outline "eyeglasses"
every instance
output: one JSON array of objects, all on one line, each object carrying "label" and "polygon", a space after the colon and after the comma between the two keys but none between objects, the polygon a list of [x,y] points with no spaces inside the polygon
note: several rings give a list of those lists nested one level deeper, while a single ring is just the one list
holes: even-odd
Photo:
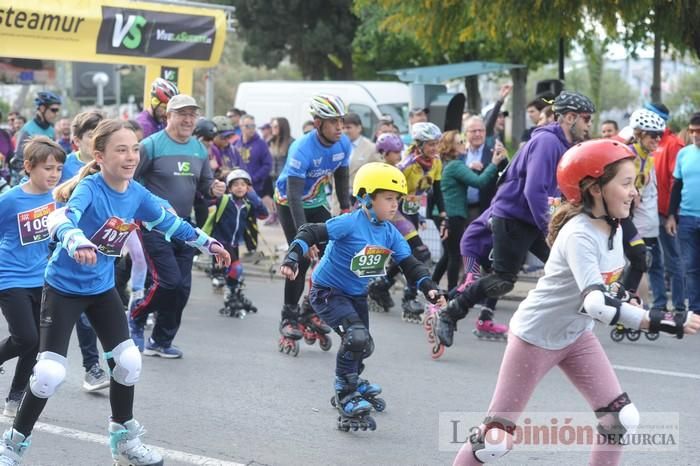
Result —
[{"label": "eyeglasses", "polygon": [[467,133],[481,133],[485,132],[485,129],[473,129],[471,130],[467,130]]},{"label": "eyeglasses", "polygon": [[50,110],[50,111],[54,113],[58,113],[60,111],[60,107],[52,107],[48,109]]},{"label": "eyeglasses", "polygon": [[663,136],[663,132],[661,131],[649,131],[645,132],[648,136],[654,139],[659,139]]},{"label": "eyeglasses", "polygon": [[691,127],[688,129],[688,133],[691,134],[700,134],[700,127]]},{"label": "eyeglasses", "polygon": [[257,126],[254,124],[247,124],[242,126],[245,128],[251,129],[251,128],[253,129]]},{"label": "eyeglasses", "polygon": [[176,111],[175,113],[180,117],[186,119],[195,119],[199,117],[199,113],[195,112],[182,112]]}]

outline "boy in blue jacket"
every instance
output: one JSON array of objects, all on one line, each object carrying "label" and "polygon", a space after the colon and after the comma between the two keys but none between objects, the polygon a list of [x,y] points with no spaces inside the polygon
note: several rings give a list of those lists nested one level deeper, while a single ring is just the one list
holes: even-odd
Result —
[{"label": "boy in blue jacket", "polygon": [[224,315],[242,318],[249,312],[257,312],[257,308],[242,294],[243,282],[242,275],[243,269],[239,259],[239,243],[243,241],[244,233],[249,226],[248,218],[255,217],[262,219],[267,218],[268,212],[252,186],[252,180],[247,171],[240,169],[234,169],[226,177],[227,193],[217,201],[216,208],[209,216],[203,230],[219,241],[231,255],[232,260],[228,269],[217,268],[215,262],[212,271],[212,286],[221,288],[224,284],[228,287],[223,307],[219,312]]}]

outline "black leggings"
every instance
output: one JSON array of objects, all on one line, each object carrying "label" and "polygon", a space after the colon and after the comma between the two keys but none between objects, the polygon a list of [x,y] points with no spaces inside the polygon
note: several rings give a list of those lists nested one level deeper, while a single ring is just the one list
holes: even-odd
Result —
[{"label": "black leggings", "polygon": [[434,270],[432,279],[435,283],[439,283],[446,270],[448,281],[448,290],[455,288],[458,284],[460,270],[462,266],[462,261],[460,247],[460,242],[463,234],[468,224],[467,219],[459,216],[448,217],[447,223],[448,229],[448,237],[442,242],[443,248],[443,253]]},{"label": "black leggings", "polygon": [[[84,296],[63,294],[46,284],[43,290],[41,308],[39,353],[47,351],[66,356],[72,330],[81,313],[85,312],[106,353],[112,351],[116,346],[130,338],[122,302],[115,288],[98,295]],[[127,387],[110,378],[110,402],[113,422],[123,423],[133,418],[134,386]],[[48,399],[40,398],[34,395],[31,390],[27,390],[21,404],[14,422],[14,428],[26,436],[30,434]],[[107,361],[111,371],[115,366],[113,358]]]},{"label": "black leggings", "polygon": [[14,375],[10,389],[11,399],[19,399],[19,395],[24,391],[28,382],[35,362],[39,344],[39,318],[41,299],[41,287],[27,288],[11,288],[0,291],[0,307],[7,322],[10,335],[0,343],[0,365],[13,358],[18,357]]},{"label": "black leggings", "polygon": [[[299,271],[297,277],[293,280],[285,280],[284,305],[297,306],[304,291],[306,273],[310,265],[309,258],[303,257],[299,264]],[[277,208],[279,221],[283,229],[286,239],[289,245],[293,241],[297,233],[297,229],[288,206],[278,204]],[[309,209],[304,209],[307,223],[324,223],[331,218],[330,211],[325,207],[321,206]],[[325,245],[318,245],[320,252],[319,257],[322,256],[325,249]]]}]

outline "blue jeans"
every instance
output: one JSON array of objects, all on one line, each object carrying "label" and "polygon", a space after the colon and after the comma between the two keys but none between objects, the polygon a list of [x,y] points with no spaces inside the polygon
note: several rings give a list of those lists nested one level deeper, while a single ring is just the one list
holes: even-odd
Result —
[{"label": "blue jeans", "polygon": [[678,310],[685,309],[685,297],[686,299],[685,284],[684,265],[680,253],[680,246],[678,236],[673,237],[668,234],[664,226],[667,218],[660,215],[659,241],[663,254],[663,260],[665,271],[668,274],[670,283],[673,307]]},{"label": "blue jeans", "polygon": [[[310,290],[309,297],[313,309],[324,322],[336,331],[346,318],[354,315],[358,316],[365,326],[369,330],[369,318],[367,296],[352,296],[344,294],[341,290],[319,286],[314,284]],[[362,360],[354,359],[352,353],[345,351],[341,342],[337,355],[336,364],[336,375],[340,376],[353,373],[360,374],[362,366]]]},{"label": "blue jeans", "polygon": [[99,362],[99,355],[97,347],[97,337],[85,314],[82,313],[76,323],[76,331],[81,352],[83,359],[83,365],[86,371],[90,369],[95,364]]},{"label": "blue jeans", "polygon": [[651,254],[651,263],[648,269],[649,283],[653,297],[652,308],[663,309],[667,309],[667,299],[664,274],[664,264],[662,256],[662,251],[659,243],[658,238],[644,238],[645,244]]},{"label": "blue jeans", "polygon": [[686,277],[686,290],[688,301],[688,310],[700,313],[700,217],[688,216],[679,216],[678,235],[684,262]]}]

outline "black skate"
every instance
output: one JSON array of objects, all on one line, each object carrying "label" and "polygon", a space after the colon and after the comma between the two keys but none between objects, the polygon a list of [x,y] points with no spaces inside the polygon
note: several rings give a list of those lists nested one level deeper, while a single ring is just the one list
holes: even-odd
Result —
[{"label": "black skate", "polygon": [[307,295],[302,302],[302,314],[299,319],[299,327],[303,333],[303,338],[306,344],[312,345],[318,340],[320,348],[324,351],[329,351],[332,347],[332,340],[328,335],[332,331],[331,327],[324,323],[313,310],[310,304]]},{"label": "black skate", "polygon": [[216,274],[211,276],[211,284],[213,292],[217,294],[223,294],[225,289],[226,279],[224,275]]},{"label": "black skate", "polygon": [[368,307],[371,312],[388,312],[395,304],[391,296],[390,291],[394,281],[390,280],[385,277],[380,277],[371,282],[368,287]]},{"label": "black skate", "polygon": [[422,316],[424,312],[424,305],[417,300],[415,289],[410,291],[405,293],[402,302],[402,320],[409,323],[422,324]]},{"label": "black skate", "polygon": [[257,308],[243,295],[242,290],[244,287],[242,280],[229,280],[228,284],[228,288],[225,299],[225,306],[219,311],[223,315],[242,319],[249,313],[257,313]]},{"label": "black skate", "polygon": [[299,307],[292,305],[284,305],[282,312],[282,319],[279,326],[280,336],[278,343],[278,347],[279,351],[296,357],[299,353],[299,345],[298,341],[303,337],[303,332],[301,327],[298,322]]}]

